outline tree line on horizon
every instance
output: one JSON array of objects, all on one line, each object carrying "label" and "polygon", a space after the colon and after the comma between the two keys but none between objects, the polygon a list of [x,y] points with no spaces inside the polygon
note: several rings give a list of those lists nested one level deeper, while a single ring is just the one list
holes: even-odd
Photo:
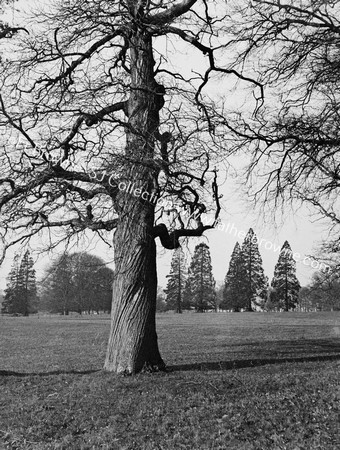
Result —
[{"label": "tree line on horizon", "polygon": [[[193,310],[200,312],[224,310],[237,312],[242,311],[267,311],[294,310],[299,304],[300,310],[340,309],[340,281],[336,271],[327,274],[320,272],[314,273],[310,285],[301,288],[296,276],[296,265],[290,245],[286,240],[281,249],[270,286],[262,268],[262,261],[254,231],[250,229],[241,245],[236,241],[229,263],[229,267],[222,286],[218,290],[212,272],[210,251],[207,244],[201,243],[196,246],[191,262],[188,268],[186,256],[181,247],[174,251],[166,289],[159,288],[157,311],[173,310],[178,313]],[[21,256],[15,255],[11,269],[7,278],[7,285],[2,298],[1,314],[29,316],[39,311],[57,314],[104,312],[111,312],[113,271],[109,269],[102,259],[85,252],[80,252],[71,254],[65,253],[47,267],[43,279],[37,283],[33,260],[28,250]]]},{"label": "tree line on horizon", "polygon": [[201,312],[220,309],[229,311],[280,310],[288,311],[296,308],[299,298],[300,284],[296,276],[296,265],[290,245],[286,240],[281,249],[270,287],[268,282],[268,278],[264,273],[261,255],[259,251],[257,238],[252,228],[250,228],[242,244],[236,243],[232,253],[227,273],[224,282],[222,294],[219,299],[216,294],[215,283],[212,273],[211,260],[209,248],[206,244],[201,243],[196,246],[188,272],[185,266],[185,256],[182,249],[177,249],[173,256],[165,294],[163,309],[172,309],[179,313],[185,310],[194,310]]},{"label": "tree line on horizon", "polygon": [[28,249],[21,259],[18,253],[14,258],[12,266],[8,276],[1,309],[2,314],[29,316],[40,311],[57,314],[67,315],[71,312],[76,312],[80,314],[84,312],[90,313],[111,312],[113,271],[107,267],[104,261],[100,258],[85,252],[69,254],[65,253],[49,265],[46,269],[43,279],[37,283],[33,260]]}]

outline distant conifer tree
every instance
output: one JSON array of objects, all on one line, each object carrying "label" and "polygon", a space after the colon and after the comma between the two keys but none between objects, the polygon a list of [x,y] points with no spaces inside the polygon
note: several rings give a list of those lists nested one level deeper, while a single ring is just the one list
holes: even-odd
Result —
[{"label": "distant conifer tree", "polygon": [[2,313],[15,314],[20,314],[27,316],[31,313],[37,312],[37,295],[36,280],[33,260],[30,255],[30,252],[27,250],[20,262],[19,254],[15,256],[13,262],[7,281],[7,287],[6,287],[4,300],[2,306]]},{"label": "distant conifer tree", "polygon": [[21,311],[23,315],[27,316],[31,313],[37,312],[37,296],[36,277],[33,260],[30,254],[29,250],[27,250],[24,255],[21,261],[19,272],[19,277],[20,283],[19,288],[21,292],[21,303],[22,309]]},{"label": "distant conifer tree", "polygon": [[268,280],[264,273],[261,256],[258,247],[257,238],[252,228],[250,228],[246,236],[242,245],[242,258],[245,270],[245,287],[247,294],[246,311],[252,311],[257,307],[263,308],[267,299],[268,284]]},{"label": "distant conifer tree", "polygon": [[273,290],[271,296],[272,302],[286,311],[293,309],[297,306],[298,302],[300,288],[300,284],[296,276],[296,265],[290,245],[286,240],[281,249],[277,264],[275,265],[274,276],[271,283]]},{"label": "distant conifer tree", "polygon": [[174,251],[171,263],[170,275],[166,275],[168,279],[167,286],[165,290],[167,309],[174,309],[178,313],[182,313],[182,309],[188,309],[189,305],[187,301],[186,303],[184,297],[184,292],[187,276],[187,272],[185,262],[185,256],[183,251],[180,247]]},{"label": "distant conifer tree", "polygon": [[17,289],[19,277],[20,259],[18,253],[14,258],[11,268],[7,278],[7,283],[4,295],[1,312],[4,314],[14,314],[19,307],[18,302],[19,299],[17,293]]},{"label": "distant conifer tree", "polygon": [[195,247],[194,254],[189,268],[187,281],[185,291],[186,298],[191,306],[195,308],[197,312],[203,312],[209,309],[216,309],[216,300],[215,281],[212,272],[211,260],[209,248],[205,243],[201,243]]},{"label": "distant conifer tree", "polygon": [[229,264],[229,268],[224,281],[223,300],[220,305],[221,309],[232,310],[239,312],[243,308],[247,308],[247,291],[245,282],[247,273],[246,273],[241,247],[237,241],[233,250]]}]

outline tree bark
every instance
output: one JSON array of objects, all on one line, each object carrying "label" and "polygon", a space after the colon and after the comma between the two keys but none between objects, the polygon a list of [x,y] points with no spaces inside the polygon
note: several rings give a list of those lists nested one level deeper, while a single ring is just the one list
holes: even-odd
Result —
[{"label": "tree bark", "polygon": [[[115,275],[113,285],[113,295],[111,329],[104,369],[125,374],[133,374],[142,370],[164,370],[165,366],[158,348],[155,319],[157,290],[156,249],[154,234],[154,204],[149,194],[157,194],[156,178],[158,174],[150,164],[154,157],[155,136],[158,131],[159,121],[159,111],[164,103],[164,88],[156,83],[154,76],[154,61],[152,51],[152,40],[150,35],[137,29],[130,39],[130,56],[131,90],[125,113],[128,118],[126,156],[133,161],[124,174],[124,184],[133,183],[132,190],[125,191],[121,189],[115,200],[119,218],[114,238],[115,244]],[[143,199],[140,192],[136,194],[136,189],[148,192],[148,200]]]},{"label": "tree bark", "polygon": [[165,369],[165,365],[160,355],[157,338],[155,321],[157,286],[156,259],[156,247],[153,237],[141,218],[139,222],[131,223],[127,228],[124,223],[116,232],[115,257],[116,270],[113,286],[112,325],[106,359],[104,368],[109,371],[126,374],[133,374],[143,370],[157,371]]}]

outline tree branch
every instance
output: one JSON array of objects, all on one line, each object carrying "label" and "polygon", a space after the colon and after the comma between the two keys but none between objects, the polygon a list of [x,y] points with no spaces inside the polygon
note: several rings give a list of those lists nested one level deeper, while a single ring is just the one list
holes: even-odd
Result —
[{"label": "tree branch", "polygon": [[153,232],[154,239],[155,238],[159,237],[162,244],[164,248],[169,249],[175,249],[180,247],[179,238],[182,237],[186,237],[201,236],[206,230],[214,228],[214,225],[204,225],[200,221],[196,229],[183,229],[175,230],[169,233],[167,228],[165,224],[160,224],[155,226]]},{"label": "tree branch", "polygon": [[199,96],[202,91],[204,87],[209,81],[209,75],[212,71],[235,75],[238,78],[256,85],[260,90],[260,96],[258,100],[261,100],[263,103],[264,96],[264,92],[263,85],[259,82],[254,79],[245,76],[240,73],[234,69],[228,69],[216,66],[215,61],[214,52],[214,48],[207,47],[200,42],[196,36],[191,35],[185,31],[175,27],[166,27],[166,33],[172,33],[177,35],[187,42],[191,44],[209,58],[209,69],[205,73],[202,83],[199,87],[196,94],[196,100],[198,104],[205,110],[207,117],[208,115],[206,108],[199,99]]},{"label": "tree branch", "polygon": [[1,24],[0,27],[0,39],[5,38],[10,38],[19,31],[24,31],[28,34],[29,34],[28,30],[22,27],[12,27],[6,24]]},{"label": "tree branch", "polygon": [[80,218],[75,218],[64,221],[45,222],[44,228],[61,227],[70,226],[73,228],[77,228],[81,230],[90,229],[94,231],[102,230],[111,231],[117,227],[118,223],[118,219],[116,219],[105,221],[100,220],[100,221],[93,222],[92,220],[88,219],[81,220]]},{"label": "tree branch", "polygon": [[147,24],[158,25],[163,25],[174,20],[176,18],[184,14],[189,11],[192,6],[198,1],[196,0],[184,0],[179,3],[174,5],[170,8],[163,12],[148,17],[146,21]]},{"label": "tree branch", "polygon": [[61,74],[54,78],[41,78],[34,83],[33,87],[28,90],[30,93],[34,88],[36,84],[46,83],[46,86],[52,85],[71,75],[74,70],[81,64],[86,60],[91,58],[92,55],[104,45],[109,42],[116,37],[123,35],[123,30],[119,29],[115,31],[115,32],[105,36],[101,39],[95,43],[85,52],[77,59],[70,64],[66,70],[61,73]]},{"label": "tree branch", "polygon": [[85,124],[90,127],[91,126],[98,123],[100,121],[107,115],[113,112],[121,111],[125,111],[127,102],[126,101],[122,101],[106,107],[96,113],[92,114],[84,114],[85,120]]}]

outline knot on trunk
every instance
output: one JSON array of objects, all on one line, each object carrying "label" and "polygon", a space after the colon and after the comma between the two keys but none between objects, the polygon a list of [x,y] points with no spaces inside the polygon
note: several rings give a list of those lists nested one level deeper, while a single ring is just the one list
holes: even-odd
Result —
[{"label": "knot on trunk", "polygon": [[164,105],[165,101],[164,100],[164,96],[166,92],[165,87],[155,81],[154,94],[154,106],[157,111],[160,111]]}]

